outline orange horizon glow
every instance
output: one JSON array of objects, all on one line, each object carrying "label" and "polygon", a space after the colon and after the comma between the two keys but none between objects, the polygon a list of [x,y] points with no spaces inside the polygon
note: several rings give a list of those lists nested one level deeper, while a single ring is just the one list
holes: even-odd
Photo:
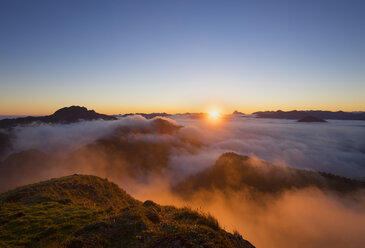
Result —
[{"label": "orange horizon glow", "polygon": [[150,106],[146,105],[146,107],[140,106],[127,106],[123,107],[116,105],[97,104],[77,103],[53,104],[44,105],[39,102],[33,104],[23,105],[19,103],[11,106],[0,105],[0,116],[41,116],[50,115],[60,108],[67,107],[74,105],[83,106],[90,110],[94,110],[99,113],[110,115],[132,113],[160,113],[165,112],[169,114],[184,113],[206,113],[208,114],[212,111],[217,111],[219,115],[230,114],[237,110],[246,114],[250,114],[259,111],[278,111],[276,110],[289,111],[295,110],[302,111],[309,110],[332,111],[343,111],[348,112],[365,111],[365,107],[358,107],[352,106],[342,107],[334,107],[326,106],[316,107],[312,106],[284,107],[280,105],[271,105],[270,107],[260,106],[256,108],[250,104],[243,106],[237,106],[237,107],[221,104],[219,108],[215,107],[214,108],[200,105],[192,108],[173,106],[168,107],[160,106]]},{"label": "orange horizon glow", "polygon": [[[97,112],[102,114],[113,115],[132,113],[164,113],[171,114],[194,113],[205,113],[211,115],[211,113],[199,110],[189,110],[185,109],[173,111],[163,110],[149,110],[147,107],[145,111],[139,109],[133,110],[128,111],[123,109],[114,111],[109,109],[88,107],[84,105],[78,105],[86,107],[89,110],[94,110]],[[220,115],[231,114],[236,110],[245,114],[251,114],[255,112],[264,111],[279,111],[277,110],[286,111],[291,111],[295,110],[300,111],[307,111],[311,110],[320,111],[331,111],[335,112],[339,111],[350,112],[365,112],[365,108],[363,109],[356,109],[338,108],[334,109],[322,108],[291,108],[263,109],[259,109],[248,111],[240,110],[240,108],[237,108],[230,111],[226,111],[218,114]],[[56,111],[61,108],[66,107],[73,106],[71,105],[65,105],[65,106],[53,108],[54,109],[47,109],[40,111],[29,110],[23,109],[17,109],[10,112],[4,110],[4,112],[0,112],[0,116],[44,116],[53,114]]]}]

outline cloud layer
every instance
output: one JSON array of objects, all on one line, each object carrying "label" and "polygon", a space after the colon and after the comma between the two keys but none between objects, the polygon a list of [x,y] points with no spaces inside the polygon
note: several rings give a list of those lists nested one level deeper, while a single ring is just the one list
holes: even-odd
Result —
[{"label": "cloud layer", "polygon": [[181,123],[188,125],[199,126],[201,130],[204,130],[206,137],[210,137],[210,153],[212,149],[218,151],[233,151],[238,153],[257,157],[266,161],[295,168],[308,169],[327,172],[349,177],[360,178],[365,177],[365,123],[362,121],[330,121],[327,123],[301,123],[291,120],[257,119],[253,118],[238,118],[233,120],[222,123],[219,126],[212,130],[205,128],[203,122],[196,121],[192,120],[180,119]]},{"label": "cloud layer", "polygon": [[[0,191],[41,180],[75,173],[92,174],[110,179],[141,200],[151,199],[163,204],[182,206],[186,205],[208,211],[218,218],[224,227],[232,231],[237,230],[246,238],[258,247],[342,247],[346,245],[360,248],[364,241],[362,233],[365,228],[365,195],[363,191],[341,196],[312,187],[300,189],[289,189],[275,195],[265,193],[260,201],[253,199],[249,188],[239,188],[231,189],[214,187],[209,190],[199,189],[191,193],[188,201],[171,188],[190,177],[211,168],[222,153],[231,151],[241,154],[249,155],[257,166],[261,165],[261,159],[284,167],[289,167],[324,171],[351,177],[365,177],[365,128],[363,122],[349,121],[331,121],[326,124],[297,123],[293,121],[240,118],[213,123],[205,120],[194,120],[180,116],[148,120],[137,115],[113,121],[99,121],[83,122],[66,125],[39,125],[17,128],[13,135],[12,154],[0,164]],[[228,177],[233,180],[237,173],[228,173]]]}]

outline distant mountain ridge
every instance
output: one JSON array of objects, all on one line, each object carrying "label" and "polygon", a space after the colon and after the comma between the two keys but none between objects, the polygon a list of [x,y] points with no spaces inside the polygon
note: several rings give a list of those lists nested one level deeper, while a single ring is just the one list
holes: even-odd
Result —
[{"label": "distant mountain ridge", "polygon": [[276,111],[261,111],[253,113],[254,114],[255,114],[257,118],[264,118],[287,119],[301,119],[307,116],[311,116],[316,117],[321,119],[344,120],[365,120],[365,112],[347,112],[339,111],[335,112],[329,111],[311,110],[305,111],[299,111],[295,110],[291,111],[283,111],[280,110]]},{"label": "distant mountain ridge", "polygon": [[75,106],[71,106],[69,107],[65,107],[58,110],[52,115],[35,117],[31,116],[11,119],[6,119],[0,120],[0,129],[3,128],[3,129],[10,128],[14,127],[18,125],[26,125],[30,124],[34,122],[47,123],[61,123],[65,124],[77,122],[81,120],[87,120],[87,121],[100,119],[107,120],[115,120],[118,118],[103,114],[97,113],[93,110],[89,110],[85,107]]}]

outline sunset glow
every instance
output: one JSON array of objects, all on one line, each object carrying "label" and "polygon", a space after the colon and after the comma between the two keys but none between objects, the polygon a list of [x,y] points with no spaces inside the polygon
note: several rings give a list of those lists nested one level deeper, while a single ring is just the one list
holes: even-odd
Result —
[{"label": "sunset glow", "polygon": [[[305,1],[301,4],[248,1],[236,1],[227,3],[223,1],[193,1],[183,4],[172,1],[143,4],[132,1],[118,1],[113,4],[105,4],[101,1],[92,5],[77,1],[68,3],[43,1],[36,4],[24,0],[19,6],[10,1],[0,4],[0,28],[2,36],[7,38],[0,40],[0,106],[0,115],[45,115],[64,106],[76,105],[85,106],[107,114],[142,112],[164,112],[169,113],[202,112],[207,104],[218,101],[224,108],[221,113],[229,114],[236,110],[249,114],[257,111],[276,110],[299,110],[362,111],[365,106],[364,61],[365,51],[363,47],[364,19],[361,4],[349,4],[345,1],[335,4],[332,10],[318,15],[313,10],[326,9],[328,5]],[[345,8],[352,15],[347,17],[340,14]],[[292,16],[298,17],[297,22],[293,22]],[[79,9],[88,9],[81,14]]]},{"label": "sunset glow", "polygon": [[209,112],[209,116],[212,118],[216,119],[219,118],[219,112],[217,110],[213,110]]},{"label": "sunset glow", "polygon": [[150,246],[159,247],[219,247],[224,248],[365,247],[365,1],[322,0],[292,1],[283,0],[173,1],[160,0],[122,1],[63,0],[59,1],[0,1],[0,248],[37,247],[49,248],[58,247],[120,246],[131,248]]}]

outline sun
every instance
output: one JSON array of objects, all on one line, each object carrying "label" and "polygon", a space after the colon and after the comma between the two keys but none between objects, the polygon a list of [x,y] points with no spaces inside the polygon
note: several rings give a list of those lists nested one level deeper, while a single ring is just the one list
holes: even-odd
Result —
[{"label": "sun", "polygon": [[209,116],[212,118],[217,119],[219,116],[219,112],[217,110],[213,110],[209,112]]}]

